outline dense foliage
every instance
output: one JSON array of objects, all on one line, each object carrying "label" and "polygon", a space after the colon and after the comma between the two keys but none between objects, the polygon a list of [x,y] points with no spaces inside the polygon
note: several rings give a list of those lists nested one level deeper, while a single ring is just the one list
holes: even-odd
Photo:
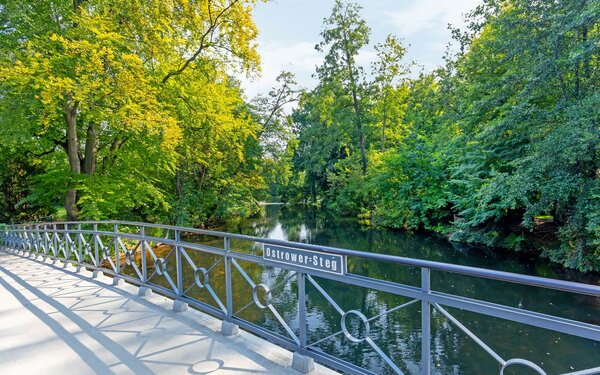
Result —
[{"label": "dense foliage", "polygon": [[447,235],[455,240],[520,250],[529,243],[554,260],[581,270],[600,270],[600,185],[599,180],[600,60],[600,3],[596,0],[541,1],[515,0],[487,0],[468,15],[469,27],[467,31],[453,30],[460,52],[446,56],[446,67],[411,79],[408,63],[402,61],[405,49],[393,36],[377,47],[379,59],[368,72],[354,65],[356,55],[369,41],[369,30],[360,15],[359,6],[338,1],[324,26],[323,41],[317,48],[327,52],[322,66],[317,68],[318,86],[303,96],[293,119],[297,123],[299,144],[294,158],[295,171],[302,184],[290,185],[288,196],[302,198],[347,214],[360,216],[374,224],[410,230],[429,230]]},{"label": "dense foliage", "polygon": [[238,82],[230,77],[232,72],[252,74],[258,70],[259,58],[255,48],[257,31],[252,19],[253,0],[157,1],[135,0],[131,1],[75,0],[70,4],[64,1],[46,0],[27,2],[9,0],[0,3],[0,130],[3,148],[0,152],[0,184],[4,192],[0,211],[4,218],[21,220],[65,216],[70,219],[93,218],[143,218],[147,220],[166,220],[201,226],[231,215],[247,215],[256,209],[255,193],[265,188],[260,168],[261,151],[258,139],[260,129],[242,95]]},{"label": "dense foliage", "polygon": [[378,59],[368,67],[360,65],[358,55],[371,44],[371,31],[356,4],[337,0],[321,31],[322,41],[315,47],[324,56],[314,75],[318,82],[315,89],[300,91],[292,73],[282,72],[273,91],[246,102],[236,76],[258,74],[260,60],[256,47],[257,29],[251,17],[255,0],[127,0],[20,1],[4,0],[0,2],[0,220],[129,218],[201,226],[256,213],[259,200],[274,197],[290,202],[319,205],[370,224],[413,231],[437,232],[454,240],[519,250],[533,248],[555,261],[580,270],[600,270],[600,187],[599,178],[600,62],[600,0],[533,1],[525,0],[487,0],[467,15],[468,29],[453,31],[456,46],[447,53],[444,66],[434,72],[419,72],[417,66],[406,61],[402,40],[392,35],[374,46]]}]

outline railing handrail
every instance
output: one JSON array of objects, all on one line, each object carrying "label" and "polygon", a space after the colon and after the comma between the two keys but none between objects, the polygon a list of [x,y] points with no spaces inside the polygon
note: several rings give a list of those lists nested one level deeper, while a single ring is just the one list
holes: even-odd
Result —
[{"label": "railing handrail", "polygon": [[[99,225],[114,224],[173,230],[181,232],[213,236],[218,237],[236,239],[273,245],[288,246],[303,249],[390,263],[412,267],[427,268],[433,270],[489,279],[499,281],[568,292],[596,297],[600,297],[600,286],[596,285],[563,280],[469,266],[384,254],[367,252],[320,245],[281,240],[210,230],[161,224],[130,221],[110,220],[103,221],[80,221],[33,223],[6,225],[6,228],[30,229],[41,226],[66,225]],[[99,231],[98,234],[111,234],[112,232]],[[145,237],[151,239],[147,234]]]}]

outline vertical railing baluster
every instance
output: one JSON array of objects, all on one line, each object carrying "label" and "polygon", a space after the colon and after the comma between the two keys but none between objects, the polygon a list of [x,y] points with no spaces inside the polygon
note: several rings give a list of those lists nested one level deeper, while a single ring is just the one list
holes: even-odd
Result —
[{"label": "vertical railing baluster", "polygon": [[297,272],[298,292],[298,302],[299,308],[298,312],[299,316],[299,334],[300,346],[305,349],[307,345],[307,330],[306,307],[305,279],[305,274],[301,272]]},{"label": "vertical railing baluster", "polygon": [[55,261],[58,255],[58,251],[57,232],[57,226],[58,225],[54,224],[52,226],[52,231],[53,251],[53,258]]},{"label": "vertical railing baluster", "polygon": [[226,298],[227,318],[231,318],[233,315],[233,308],[232,285],[231,258],[230,256],[231,246],[229,237],[224,237],[225,262],[225,269],[226,291]]},{"label": "vertical railing baluster", "polygon": [[183,281],[182,258],[180,242],[181,241],[180,234],[180,230],[175,230],[174,233],[175,238],[176,266],[177,288],[177,294],[182,297],[184,288]]},{"label": "vertical railing baluster", "polygon": [[120,239],[119,235],[119,231],[118,224],[114,223],[113,227],[114,235],[113,239],[114,243],[114,250],[116,273],[119,274],[121,269],[120,258],[120,252],[119,239]]},{"label": "vertical railing baluster", "polygon": [[70,259],[71,249],[71,244],[69,240],[70,236],[68,232],[68,224],[64,223],[64,232],[63,237],[64,239],[65,259],[68,260]]},{"label": "vertical railing baluster", "polygon": [[35,254],[35,243],[34,239],[35,227],[34,225],[31,225],[28,227],[29,231],[29,241],[30,247],[29,245],[30,251],[30,255]]},{"label": "vertical railing baluster", "polygon": [[93,223],[93,231],[94,251],[94,260],[96,268],[99,269],[100,267],[99,246],[98,240],[98,236],[97,231],[98,233],[98,227],[97,223]]},{"label": "vertical railing baluster", "polygon": [[226,318],[222,321],[221,330],[221,334],[228,336],[236,335],[239,331],[239,327],[233,321],[233,307],[232,276],[231,267],[232,263],[231,252],[231,246],[230,237],[226,236],[224,238],[224,252],[225,250],[224,259],[225,276],[226,290]]},{"label": "vertical railing baluster", "polygon": [[81,237],[82,237],[81,230],[81,224],[78,224],[77,227],[77,249],[79,257],[79,261],[78,264],[84,263],[83,253]]},{"label": "vertical railing baluster", "polygon": [[24,249],[26,253],[26,255],[29,255],[29,236],[27,231],[27,227],[25,225],[24,228]]},{"label": "vertical railing baluster", "polygon": [[[141,225],[140,230],[140,234],[141,238],[140,242],[141,254],[142,276],[142,282],[145,283],[147,282],[147,267],[146,250],[145,231],[145,227]],[[135,255],[134,258],[135,260]]]},{"label": "vertical railing baluster", "polygon": [[[422,320],[421,324],[422,336],[422,375],[429,375],[431,370],[431,309],[430,302],[423,298],[421,301],[421,308]],[[430,269],[426,268],[421,268],[421,290],[423,294],[428,294],[431,292],[430,281]]]},{"label": "vertical railing baluster", "polygon": [[70,238],[69,242],[70,250],[69,249],[70,258],[73,257],[75,258],[74,261],[76,261],[76,257],[72,256],[76,253],[77,250],[76,245],[75,239],[74,241],[73,235],[75,231],[76,228],[75,225],[72,225],[69,230],[69,238]]},{"label": "vertical railing baluster", "polygon": [[48,241],[47,230],[47,226],[45,223],[43,226],[43,233],[44,249],[44,253],[43,260],[46,260],[48,252],[48,245],[49,247]]},{"label": "vertical railing baluster", "polygon": [[39,224],[36,224],[35,227],[35,241],[36,257],[39,255],[40,251],[40,237],[39,228],[40,228]]}]

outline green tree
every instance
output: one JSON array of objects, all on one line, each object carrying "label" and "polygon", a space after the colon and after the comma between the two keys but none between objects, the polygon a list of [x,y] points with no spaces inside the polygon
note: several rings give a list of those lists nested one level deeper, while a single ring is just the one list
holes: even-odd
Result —
[{"label": "green tree", "polygon": [[[184,107],[197,98],[196,85],[205,81],[203,75],[213,74],[209,82],[227,87],[229,79],[222,79],[224,71],[234,69],[245,73],[257,70],[259,59],[254,42],[257,32],[250,15],[255,1],[129,1],[75,0],[71,5],[50,0],[43,0],[32,4],[8,0],[0,8],[3,31],[0,35],[2,50],[0,66],[0,98],[3,108],[19,107],[1,115],[0,126],[23,148],[43,157],[45,174],[31,180],[38,187],[24,199],[30,202],[65,193],[65,206],[68,218],[104,217],[135,212],[142,215],[150,209],[164,212],[168,207],[169,182],[177,168],[183,134],[189,134],[188,129],[200,129],[201,125]],[[244,131],[233,138],[238,149],[248,143],[248,132]],[[240,109],[227,106],[228,115]],[[223,131],[236,132],[236,127],[224,127]],[[227,93],[240,97],[239,90]],[[209,131],[198,136],[209,136]]]},{"label": "green tree", "polygon": [[[403,64],[403,60],[406,50],[398,39],[392,35],[388,35],[385,42],[374,46],[378,56],[378,60],[373,63],[373,71],[375,75],[373,84],[376,104],[374,106],[373,111],[380,122],[381,130],[381,152],[385,152],[387,135],[386,132],[389,120],[395,121],[397,126],[403,116],[405,97],[407,93],[406,86],[402,84],[401,80],[406,80],[407,76],[410,72],[408,67]],[[387,130],[393,137],[402,131],[393,125],[391,131]]]},{"label": "green tree", "polygon": [[[351,120],[355,127],[361,158],[361,165],[363,176],[367,170],[366,140],[365,129],[367,125],[366,114],[368,110],[367,87],[364,70],[355,60],[362,47],[369,43],[370,29],[360,15],[361,6],[353,3],[347,3],[341,0],[336,0],[331,15],[324,20],[325,29],[320,33],[324,40],[316,46],[318,50],[326,53],[323,64],[317,68],[317,75],[320,81],[321,89],[332,92],[336,99],[334,103],[337,113],[336,119]],[[352,113],[344,113],[351,107]],[[341,123],[336,126],[343,126]]]},{"label": "green tree", "polygon": [[502,237],[494,234],[535,229],[534,218],[541,215],[550,215],[558,226],[563,245],[561,250],[548,252],[551,257],[572,267],[587,269],[598,268],[596,252],[591,244],[599,235],[593,214],[598,208],[597,190],[598,147],[598,69],[592,68],[598,61],[600,7],[598,1],[576,1],[530,3],[522,0],[499,3],[486,2],[471,15],[475,18],[485,15],[482,24],[473,23],[474,30],[481,30],[471,43],[469,51],[458,62],[463,112],[461,123],[465,153],[459,159],[454,172],[457,180],[457,207],[464,218],[463,229],[477,228],[491,234],[489,243],[497,246]]},{"label": "green tree", "polygon": [[292,174],[292,159],[295,148],[295,135],[293,131],[293,123],[288,111],[293,103],[298,102],[301,93],[293,73],[282,71],[276,80],[278,85],[273,87],[267,95],[258,94],[252,101],[251,106],[253,113],[262,127],[259,137],[262,153],[263,174],[269,189],[268,194],[272,197],[280,197]]}]

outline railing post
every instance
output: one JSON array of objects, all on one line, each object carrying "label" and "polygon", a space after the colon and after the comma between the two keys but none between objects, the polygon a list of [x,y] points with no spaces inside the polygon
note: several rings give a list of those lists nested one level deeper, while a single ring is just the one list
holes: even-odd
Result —
[{"label": "railing post", "polygon": [[[69,260],[70,259],[71,249],[71,243],[70,243],[68,238],[70,238],[68,231],[68,224],[64,224],[64,228],[63,226],[64,231],[63,235],[64,249],[65,260]],[[67,262],[65,262],[66,266]]]},{"label": "railing post", "polygon": [[71,244],[72,242],[69,231],[68,224],[65,223],[63,226],[64,233],[63,234],[63,249],[64,249],[63,253],[65,257],[63,263],[63,268],[68,269],[71,265],[69,261],[70,261],[72,250],[72,246]]},{"label": "railing post", "polygon": [[32,236],[33,235],[32,232],[31,228],[28,226],[27,228],[26,226],[27,232],[27,236],[28,248],[29,256],[31,256],[33,247]]},{"label": "railing post", "polygon": [[[177,296],[183,296],[184,289],[183,276],[183,272],[182,265],[183,267],[180,240],[180,230],[174,230],[175,247],[176,269]],[[173,311],[178,312],[182,312],[188,310],[188,304],[180,300],[175,300],[173,306]],[[167,239],[168,237],[168,231],[167,233]]]},{"label": "railing post", "polygon": [[233,314],[233,308],[232,285],[231,260],[230,255],[230,237],[224,237],[225,262],[225,267],[226,289],[226,300],[227,314],[227,318],[231,318]]},{"label": "railing post", "polygon": [[[147,282],[147,267],[146,250],[145,231],[145,227],[141,225],[140,229],[140,233],[141,239],[140,243],[141,255],[142,277],[142,282],[145,283]],[[134,258],[135,260],[135,255]]]},{"label": "railing post", "polygon": [[298,279],[298,297],[299,311],[298,309],[299,317],[299,334],[300,346],[305,349],[307,345],[307,333],[306,304],[305,281],[305,274],[299,271],[297,275]]},{"label": "railing post", "polygon": [[119,241],[120,241],[118,224],[114,222],[113,226],[113,230],[114,234],[113,239],[114,245],[115,267],[116,274],[113,278],[112,283],[113,286],[119,286],[124,284],[123,279],[119,276],[121,272],[120,253],[120,248]]},{"label": "railing post", "polygon": [[121,270],[120,257],[119,234],[118,224],[114,222],[113,226],[114,236],[114,248],[115,260],[116,274],[120,274]]},{"label": "railing post", "polygon": [[226,295],[226,319],[222,321],[221,333],[226,336],[236,335],[239,331],[238,325],[234,324],[230,320],[233,316],[233,301],[232,282],[232,278],[231,265],[232,259],[230,255],[231,249],[230,237],[224,237],[224,246],[225,256],[224,254],[225,261],[224,265],[225,269]]},{"label": "railing post", "polygon": [[[306,307],[305,278],[305,274],[301,272],[297,272],[298,282],[298,306],[299,328],[299,335],[300,347],[304,350],[307,346],[307,330]],[[294,351],[292,361],[292,368],[304,374],[312,372],[314,369],[314,360],[315,359]]]},{"label": "railing post", "polygon": [[176,229],[174,233],[175,243],[176,261],[177,293],[179,296],[183,296],[183,287],[184,289],[183,281],[182,258],[180,243],[180,231]]},{"label": "railing post", "polygon": [[75,239],[74,240],[73,235],[74,233],[76,237],[76,228],[73,224],[69,230],[69,242],[70,240],[69,247],[69,259],[77,251]]},{"label": "railing post", "polygon": [[[142,297],[146,297],[152,295],[152,289],[146,285],[147,281],[148,281],[147,272],[146,246],[145,233],[145,227],[140,225],[140,248],[141,252],[142,284],[138,289],[138,295]],[[134,253],[132,262],[135,262],[135,255]]]},{"label": "railing post", "polygon": [[77,242],[77,249],[79,257],[78,256],[79,262],[78,261],[79,264],[83,263],[83,252],[81,240],[82,235],[81,232],[81,224],[78,224],[77,227],[77,232],[76,236]]},{"label": "railing post", "polygon": [[26,225],[24,228],[24,238],[25,250],[27,254],[28,256],[29,254],[29,236]]},{"label": "railing post", "polygon": [[40,253],[40,238],[41,240],[40,233],[40,228],[39,224],[36,224],[35,227],[35,240],[36,258]]},{"label": "railing post", "polygon": [[93,227],[94,250],[95,262],[95,268],[93,272],[93,278],[97,278],[101,276],[103,276],[103,272],[101,270],[101,262],[102,258],[99,252],[98,229],[98,224],[94,222]]},{"label": "railing post", "polygon": [[[429,375],[431,370],[431,309],[430,302],[423,298],[421,301],[421,308],[422,320],[421,324],[422,336],[422,368],[421,375]],[[421,268],[421,290],[423,294],[428,294],[431,292],[430,283],[430,269],[426,268]]]},{"label": "railing post", "polygon": [[93,232],[94,248],[95,265],[99,270],[100,266],[99,250],[98,241],[98,237],[97,233],[98,229],[98,226],[95,222],[93,225]]},{"label": "railing post", "polygon": [[52,227],[52,233],[53,251],[53,255],[52,253],[53,259],[53,263],[55,262],[58,255],[58,251],[57,232],[57,228],[56,224],[53,224]]},{"label": "railing post", "polygon": [[48,253],[48,245],[49,247],[48,239],[47,226],[45,223],[43,226],[43,235],[44,247],[44,251],[43,260],[45,261],[47,257]]}]

